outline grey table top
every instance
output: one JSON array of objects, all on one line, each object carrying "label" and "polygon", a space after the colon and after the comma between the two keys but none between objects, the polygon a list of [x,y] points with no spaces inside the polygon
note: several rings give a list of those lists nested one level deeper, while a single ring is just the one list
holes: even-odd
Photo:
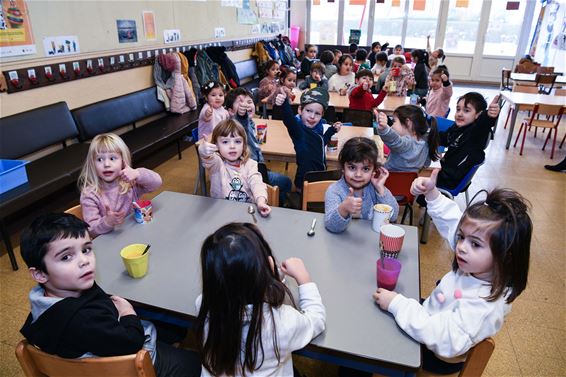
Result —
[{"label": "grey table top", "polygon": [[[373,363],[385,362],[408,368],[418,368],[421,362],[420,345],[398,328],[392,316],[375,305],[371,296],[376,288],[376,261],[378,257],[378,236],[371,229],[371,221],[354,220],[343,234],[333,234],[324,230],[324,214],[278,208],[274,208],[267,219],[256,214],[258,226],[271,246],[278,261],[294,256],[302,258],[314,281],[318,285],[327,313],[327,330],[310,343],[321,350],[348,356],[356,356]],[[230,222],[252,222],[251,216],[247,212],[248,204],[164,191],[153,199],[154,221],[149,224],[138,224],[130,217],[120,228],[109,234],[100,236],[94,240],[97,262],[97,282],[105,291],[145,304],[197,317],[194,301],[201,291],[200,262],[200,248],[205,238],[221,226]],[[404,226],[407,234],[399,258],[403,265],[396,290],[408,297],[419,299],[419,265],[417,228]],[[132,243],[151,243],[148,275],[141,279],[132,279],[126,273],[119,254],[121,248]],[[317,220],[316,234],[313,238],[306,235],[314,216]],[[296,282],[288,277],[287,283],[293,293],[297,293]]]}]

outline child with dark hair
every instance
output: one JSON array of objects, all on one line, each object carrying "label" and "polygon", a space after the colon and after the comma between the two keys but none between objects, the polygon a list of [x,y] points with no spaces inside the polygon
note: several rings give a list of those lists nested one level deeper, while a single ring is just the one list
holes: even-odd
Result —
[{"label": "child with dark hair", "polygon": [[266,103],[273,105],[277,95],[283,93],[288,95],[293,96],[292,91],[296,87],[297,77],[297,70],[293,67],[282,65],[280,67],[279,78],[276,87],[270,95],[263,100]]},{"label": "child with dark hair", "polygon": [[320,62],[324,64],[325,68],[325,77],[328,79],[334,74],[337,72],[337,68],[334,64],[334,57],[335,57],[334,53],[330,50],[326,50],[321,53],[320,58]]},{"label": "child with dark hair", "polygon": [[419,177],[412,183],[411,192],[415,195],[425,195],[428,205],[428,212],[439,232],[449,243],[454,252],[452,270],[443,277],[428,298],[421,304],[416,300],[382,288],[377,289],[373,296],[379,306],[393,315],[399,327],[414,339],[423,345],[423,369],[436,374],[452,374],[462,369],[468,351],[483,340],[498,333],[511,309],[511,304],[524,290],[527,283],[532,232],[532,222],[528,213],[529,203],[518,193],[509,189],[495,189],[487,193],[486,199],[471,204],[463,213],[455,202],[442,195],[436,187],[437,169],[429,178]]},{"label": "child with dark hair", "polygon": [[301,77],[305,77],[310,73],[311,65],[319,60],[316,58],[318,50],[316,45],[310,44],[305,44],[305,55],[302,61],[301,60],[300,73]]},{"label": "child with dark hair", "polygon": [[374,108],[378,107],[383,101],[388,92],[381,90],[378,95],[378,96],[374,98],[371,91],[373,84],[373,73],[367,69],[362,69],[356,73],[356,85],[350,93],[349,98],[349,108],[356,110],[365,110],[370,111]]},{"label": "child with dark hair", "polygon": [[349,54],[353,57],[355,57],[356,52],[358,49],[358,45],[355,43],[351,43],[349,46]]},{"label": "child with dark hair", "polygon": [[325,197],[325,225],[327,230],[334,233],[339,233],[345,231],[353,217],[367,219],[373,219],[373,205],[380,203],[390,205],[393,209],[394,213],[392,220],[396,219],[399,209],[396,199],[384,185],[390,173],[379,164],[377,146],[373,140],[362,137],[355,137],[348,140],[344,145],[339,155],[339,161],[344,174],[340,180],[328,187]]},{"label": "child with dark hair", "polygon": [[[248,223],[231,223],[222,227],[205,239],[201,249],[202,295],[197,298],[196,305],[199,311],[196,323],[196,332],[203,365],[202,376],[293,376],[292,352],[303,348],[325,330],[326,314],[317,286],[312,281],[303,261],[298,258],[290,258],[284,261],[279,268],[272,250],[257,227]],[[289,288],[282,282],[284,274],[295,279],[298,285],[299,305],[298,309]],[[291,305],[284,302],[290,300]]]},{"label": "child with dark hair", "polygon": [[430,39],[430,35],[428,35],[427,38],[427,51],[429,56],[428,59],[429,67],[431,72],[435,71],[437,67],[441,64],[443,64],[445,59],[445,55],[443,49],[439,48],[433,51],[431,50]]},{"label": "child with dark hair", "polygon": [[279,72],[279,65],[275,60],[271,60],[266,63],[265,68],[265,77],[259,82],[258,91],[259,100],[263,100],[263,99],[268,97],[276,90]]},{"label": "child with dark hair", "polygon": [[368,54],[366,50],[362,48],[360,48],[356,51],[355,56],[355,60],[354,65],[353,72],[356,73],[361,69],[371,69],[370,63],[367,60],[367,56]]},{"label": "child with dark hair", "polygon": [[339,59],[338,66],[338,72],[329,79],[329,84],[328,90],[331,91],[339,92],[340,95],[347,95],[349,89],[355,82],[355,75],[352,71],[353,67],[353,58],[349,55],[344,55]]},{"label": "child with dark hair", "polygon": [[404,49],[402,45],[400,44],[396,44],[398,45],[395,45],[393,53],[388,56],[388,58],[390,61],[394,59],[395,58],[402,57],[405,62],[406,60],[404,54]]},{"label": "child with dark hair", "polygon": [[223,107],[225,94],[224,87],[221,83],[214,81],[208,81],[201,89],[206,102],[202,108],[199,115],[198,128],[198,135],[200,140],[212,134],[214,127],[221,121],[229,118],[229,114],[225,108]]},{"label": "child with dark hair", "polygon": [[299,85],[299,89],[303,90],[308,88],[311,89],[318,87],[328,89],[328,80],[325,75],[325,65],[320,62],[316,62],[311,65],[310,75],[306,76],[305,80]]},{"label": "child with dark hair", "polygon": [[66,358],[116,356],[134,354],[143,348],[149,351],[158,376],[200,376],[200,362],[197,355],[184,349],[175,348],[158,340],[155,326],[150,322],[140,320],[131,304],[120,296],[108,296],[95,282],[96,260],[87,223],[70,214],[58,213],[40,215],[21,235],[21,253],[33,279],[39,284],[29,292],[31,311],[24,325],[20,331],[30,343],[47,353]]},{"label": "child with dark hair", "polygon": [[452,82],[449,79],[449,73],[446,67],[442,65],[430,74],[430,89],[425,101],[427,113],[432,116],[446,117],[449,109],[449,105],[453,92]]},{"label": "child with dark hair", "polygon": [[338,65],[340,59],[343,55],[342,51],[338,49],[335,49],[333,50],[334,56],[333,64],[338,68],[339,68]]},{"label": "child with dark hair", "polygon": [[376,63],[376,56],[378,53],[387,51],[388,43],[382,45],[377,41],[372,43],[371,47],[371,51],[369,55],[368,54],[368,59],[370,62],[370,66],[373,67]]},{"label": "child with dark hair", "polygon": [[388,72],[387,76],[385,80],[384,89],[388,91],[389,95],[404,97],[407,96],[408,89],[413,86],[415,82],[413,72],[409,66],[405,64],[405,59],[401,56],[394,58],[391,62],[391,67]]},{"label": "child with dark hair", "polygon": [[428,61],[428,53],[423,50],[417,49],[412,51],[411,55],[415,64],[413,71],[414,75],[415,83],[415,87],[413,92],[420,97],[424,97],[427,95],[429,87],[428,83],[430,67]]}]

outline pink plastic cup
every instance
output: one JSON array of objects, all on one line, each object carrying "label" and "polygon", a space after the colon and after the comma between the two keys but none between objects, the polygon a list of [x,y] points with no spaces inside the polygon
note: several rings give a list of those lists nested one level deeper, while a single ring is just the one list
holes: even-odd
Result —
[{"label": "pink plastic cup", "polygon": [[376,263],[377,267],[377,271],[376,275],[377,283],[378,288],[383,288],[389,290],[394,290],[396,286],[401,268],[401,263],[398,259],[384,258],[383,259],[379,258]]}]

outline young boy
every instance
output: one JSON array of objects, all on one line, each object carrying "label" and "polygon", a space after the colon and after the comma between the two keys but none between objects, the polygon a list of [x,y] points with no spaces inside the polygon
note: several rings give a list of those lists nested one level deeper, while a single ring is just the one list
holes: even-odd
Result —
[{"label": "young boy", "polygon": [[368,54],[366,50],[362,48],[360,48],[356,51],[355,55],[355,59],[353,72],[356,73],[360,70],[363,69],[371,69],[371,65],[367,59]]},{"label": "young boy", "polygon": [[306,52],[304,57],[302,61],[301,62],[300,72],[300,76],[303,77],[307,76],[310,71],[311,67],[311,65],[315,62],[319,60],[316,57],[318,52],[317,45],[307,44],[305,46],[305,50]]},{"label": "young boy", "polygon": [[[255,111],[255,106],[252,95],[247,89],[241,87],[233,89],[227,93],[224,104],[232,118],[236,120],[242,125],[246,132],[250,154],[251,158],[259,163],[264,163],[264,159],[257,138],[257,129],[252,117]],[[292,183],[289,177],[272,171],[268,171],[268,184],[279,187],[280,206],[285,202],[287,193],[291,191]]]},{"label": "young boy", "polygon": [[325,71],[325,77],[328,79],[337,72],[337,68],[334,64],[334,53],[330,50],[326,50],[321,53],[320,57],[320,61],[323,65],[324,63]]},{"label": "young boy", "polygon": [[331,137],[340,130],[341,124],[337,122],[325,132],[323,132],[323,119],[324,111],[328,108],[329,95],[327,90],[320,88],[317,88],[308,90],[302,94],[298,110],[299,118],[295,118],[286,94],[278,94],[275,103],[276,106],[282,106],[283,121],[293,142],[296,153],[297,170],[294,182],[297,190],[301,191],[303,184],[303,178],[305,173],[309,171],[315,171],[326,170],[325,157],[325,147],[329,142]]},{"label": "young boy", "polygon": [[344,232],[353,217],[367,219],[373,219],[373,205],[380,203],[390,205],[394,212],[392,220],[396,220],[399,208],[396,200],[389,190],[384,186],[389,175],[388,171],[378,163],[378,151],[374,140],[362,137],[355,137],[347,141],[340,153],[339,159],[343,172],[342,178],[328,188],[325,197],[325,227],[331,232],[335,233]]},{"label": "young boy", "polygon": [[302,90],[317,87],[323,88],[328,90],[328,80],[325,74],[325,66],[320,62],[316,62],[311,65],[310,71],[310,75],[306,76],[305,80],[298,86]]},{"label": "young boy", "polygon": [[143,347],[149,351],[158,376],[200,376],[200,362],[196,354],[156,341],[156,330],[152,323],[140,320],[129,301],[117,296],[109,296],[95,283],[96,261],[91,240],[87,230],[88,224],[70,214],[45,214],[37,218],[23,233],[21,239],[21,253],[33,279],[39,283],[29,294],[31,311],[21,331],[30,343],[40,348],[45,352],[67,358],[126,355],[136,353]]},{"label": "young boy", "polygon": [[403,45],[397,44],[394,49],[394,52],[388,56],[388,58],[390,61],[397,57],[401,57],[405,60]]},{"label": "young boy", "polygon": [[362,69],[355,74],[356,85],[350,93],[349,100],[349,109],[373,111],[372,109],[379,106],[383,101],[387,93],[385,90],[380,90],[378,96],[374,98],[371,91],[374,83],[373,80],[373,73],[367,69]]}]

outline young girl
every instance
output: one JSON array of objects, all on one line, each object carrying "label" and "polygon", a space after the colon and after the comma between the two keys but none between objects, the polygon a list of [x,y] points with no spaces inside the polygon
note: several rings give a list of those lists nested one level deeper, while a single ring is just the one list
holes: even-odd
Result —
[{"label": "young girl", "polygon": [[429,115],[433,116],[446,117],[449,109],[449,105],[453,92],[452,84],[449,79],[449,73],[445,66],[440,66],[434,71],[433,71],[430,77],[430,90],[426,98],[426,110]]},{"label": "young girl", "polygon": [[209,171],[211,184],[211,197],[243,202],[256,203],[259,212],[263,217],[268,216],[271,210],[267,203],[267,189],[261,175],[258,171],[257,162],[249,158],[249,151],[247,145],[247,136],[243,126],[233,119],[221,121],[215,128],[211,137],[202,141],[198,148],[202,161],[203,166]]},{"label": "young girl", "polygon": [[[196,327],[197,338],[202,356],[202,376],[251,376],[255,375],[270,376],[293,376],[292,352],[304,347],[325,329],[326,314],[317,286],[313,283],[301,259],[289,258],[281,264],[281,272],[297,280],[299,296],[299,309],[295,307],[291,293],[283,282],[273,254],[269,245],[256,226],[248,223],[232,223],[222,227],[204,241],[201,251],[202,295],[197,298],[196,305],[199,310]],[[287,297],[293,305],[283,304]]]},{"label": "young girl", "polygon": [[355,82],[355,75],[352,71],[353,67],[353,58],[349,55],[342,55],[338,62],[338,72],[330,78],[328,83],[329,91],[333,91],[338,92],[342,95],[346,95],[350,86],[353,86]]},{"label": "young girl", "polygon": [[275,90],[277,86],[277,77],[279,73],[279,65],[275,60],[271,60],[266,63],[265,70],[265,77],[260,81],[259,86],[258,94],[260,100],[270,96]]},{"label": "young girl", "polygon": [[414,73],[415,84],[414,93],[420,97],[426,97],[429,87],[428,81],[430,68],[428,61],[428,53],[423,50],[418,49],[412,51],[411,55],[415,64],[413,71]]},{"label": "young girl", "polygon": [[385,80],[384,89],[389,91],[389,95],[406,97],[408,89],[412,87],[415,84],[413,71],[405,63],[404,57],[395,57],[392,61],[390,70]]},{"label": "young girl", "polygon": [[213,130],[217,124],[221,121],[229,118],[230,116],[227,110],[223,107],[224,101],[224,95],[225,95],[223,86],[218,82],[210,81],[201,88],[206,101],[206,103],[202,108],[199,117],[198,129],[199,139],[204,139],[212,134]]},{"label": "young girl", "polygon": [[399,107],[394,111],[392,124],[387,124],[391,120],[383,113],[378,113],[376,109],[374,112],[378,120],[378,133],[384,143],[391,150],[385,164],[386,168],[392,171],[401,171],[418,172],[421,168],[429,166],[431,162],[439,159],[437,152],[439,144],[439,137],[436,120],[435,118],[425,114],[420,107],[413,105],[404,105]]},{"label": "young girl", "polygon": [[313,63],[319,61],[316,57],[318,52],[317,46],[312,44],[309,44],[305,45],[305,56],[301,62],[300,70],[301,72],[302,77],[304,77],[309,74],[311,67]]},{"label": "young girl", "polygon": [[296,85],[297,77],[297,72],[295,68],[284,65],[280,67],[279,79],[277,83],[276,87],[269,97],[266,98],[265,101],[273,105],[275,103],[275,99],[277,95],[283,93],[288,95],[294,98],[292,92]]},{"label": "young girl", "polygon": [[443,64],[445,57],[445,56],[444,52],[442,48],[439,48],[433,51],[431,50],[430,39],[430,35],[428,35],[427,38],[427,51],[429,56],[428,59],[430,70],[432,72],[440,65],[438,64]]},{"label": "young girl", "polygon": [[380,203],[389,204],[393,209],[394,213],[392,220],[396,219],[399,209],[396,199],[384,185],[390,173],[379,164],[377,146],[373,140],[362,137],[355,137],[348,140],[344,145],[339,155],[339,159],[343,172],[342,178],[327,189],[325,196],[325,225],[327,230],[334,233],[344,232],[353,217],[368,219],[373,219],[373,205]]},{"label": "young girl", "polygon": [[109,133],[97,135],[91,142],[86,160],[78,181],[78,185],[81,192],[80,201],[84,221],[89,224],[89,232],[92,237],[113,231],[114,227],[121,224],[132,209],[132,203],[144,194],[158,189],[162,183],[161,177],[153,171],[143,168],[132,169],[131,164],[131,155],[129,149],[119,136]]},{"label": "young girl", "polygon": [[456,203],[440,194],[436,186],[437,169],[429,178],[416,178],[410,191],[415,195],[424,194],[428,203],[428,211],[441,235],[449,242],[455,253],[451,271],[444,276],[428,298],[421,304],[398,293],[379,288],[373,296],[379,306],[393,314],[398,325],[409,335],[423,345],[423,368],[436,374],[447,374],[456,372],[462,368],[468,350],[483,340],[496,334],[500,329],[512,303],[526,287],[528,273],[532,225],[528,212],[528,202],[517,192],[507,189],[496,189],[488,193],[485,200],[470,205],[463,214]]}]

